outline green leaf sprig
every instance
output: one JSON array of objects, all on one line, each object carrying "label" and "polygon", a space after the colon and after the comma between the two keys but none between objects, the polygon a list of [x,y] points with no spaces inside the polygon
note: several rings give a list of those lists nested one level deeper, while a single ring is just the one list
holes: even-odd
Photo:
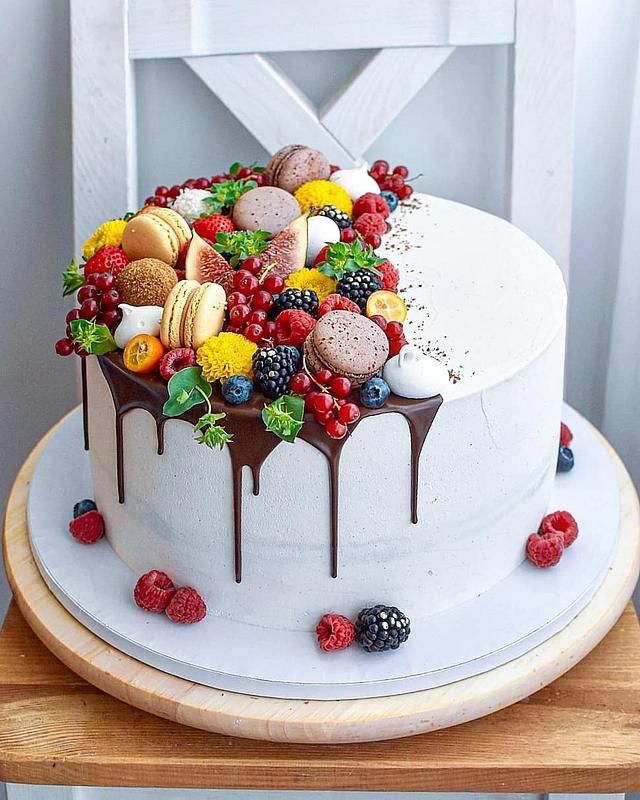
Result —
[{"label": "green leaf sprig", "polygon": [[185,368],[174,374],[169,381],[168,386],[169,396],[163,407],[163,414],[168,417],[178,417],[197,405],[204,403],[207,407],[206,413],[201,416],[194,427],[196,441],[211,448],[221,448],[228,442],[232,440],[232,435],[217,423],[227,415],[223,413],[213,413],[210,401],[212,386],[202,377],[201,368],[193,366]]},{"label": "green leaf sprig", "polygon": [[63,273],[63,297],[74,293],[74,292],[85,284],[85,280],[84,276],[79,269],[76,261],[74,257],[71,261]]},{"label": "green leaf sprig", "polygon": [[228,433],[218,422],[225,417],[226,413],[207,413],[201,417],[195,425],[196,437],[196,441],[200,444],[204,444],[212,449],[218,448],[220,449],[232,439],[232,434]]},{"label": "green leaf sprig", "polygon": [[339,280],[346,274],[361,269],[367,269],[379,276],[381,272],[375,268],[385,260],[377,257],[374,252],[372,247],[364,244],[358,239],[352,243],[339,242],[330,244],[325,257],[325,261],[318,266],[319,271],[329,277]]},{"label": "green leaf sprig", "polygon": [[267,429],[286,442],[293,443],[303,425],[304,415],[304,401],[302,397],[288,395],[284,395],[264,407],[261,415]]},{"label": "green leaf sprig", "polygon": [[[228,173],[235,177],[240,169],[244,166],[241,162],[234,162],[229,168]],[[251,171],[255,173],[263,173],[266,167],[257,165],[257,162],[254,162],[248,166]]]},{"label": "green leaf sprig", "polygon": [[225,211],[229,211],[243,194],[253,188],[257,188],[257,183],[252,180],[240,179],[242,180],[230,180],[212,185],[209,190],[211,196],[204,198],[203,202],[207,205],[207,210],[204,216]]},{"label": "green leaf sprig", "polygon": [[71,332],[71,336],[74,342],[78,344],[86,352],[93,355],[102,355],[116,350],[117,346],[109,328],[105,325],[91,321],[82,319],[74,320],[70,323]]},{"label": "green leaf sprig", "polygon": [[255,232],[240,230],[227,233],[223,232],[217,234],[215,248],[226,257],[231,266],[235,268],[242,261],[250,256],[258,256],[267,248],[269,232],[259,230]]}]

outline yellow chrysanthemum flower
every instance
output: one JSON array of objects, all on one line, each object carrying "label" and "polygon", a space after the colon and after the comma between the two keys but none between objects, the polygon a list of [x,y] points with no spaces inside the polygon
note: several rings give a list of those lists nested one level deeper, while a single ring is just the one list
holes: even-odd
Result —
[{"label": "yellow chrysanthemum flower", "polygon": [[83,246],[83,257],[87,260],[91,258],[99,249],[105,246],[120,246],[124,230],[127,224],[126,220],[120,219],[108,221],[100,225],[96,230],[86,241]]},{"label": "yellow chrysanthemum flower", "polygon": [[313,208],[319,209],[326,205],[331,205],[345,212],[346,214],[351,215],[353,206],[350,196],[344,188],[330,181],[324,180],[315,180],[306,183],[297,189],[294,195],[304,213],[308,212]]},{"label": "yellow chrysanthemum flower", "polygon": [[337,283],[335,279],[325,275],[316,268],[309,269],[304,268],[291,273],[286,279],[285,284],[287,288],[295,288],[303,290],[313,290],[317,295],[320,303],[330,294],[335,292]]},{"label": "yellow chrysanthemum flower", "polygon": [[210,383],[219,380],[223,381],[234,375],[244,375],[249,378],[253,378],[252,358],[258,347],[240,334],[232,333],[221,333],[216,336],[211,337],[197,350],[197,362],[202,368],[203,377]]}]

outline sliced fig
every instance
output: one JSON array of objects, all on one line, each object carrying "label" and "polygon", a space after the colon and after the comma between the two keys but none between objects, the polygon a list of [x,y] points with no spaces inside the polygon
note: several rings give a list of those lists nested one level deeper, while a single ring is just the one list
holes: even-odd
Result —
[{"label": "sliced fig", "polygon": [[195,280],[200,283],[211,282],[221,285],[228,295],[232,290],[234,271],[220,253],[194,231],[185,257],[185,277],[189,280]]},{"label": "sliced fig", "polygon": [[274,237],[260,257],[265,267],[270,267],[269,272],[285,278],[290,274],[297,271],[305,266],[308,236],[307,231],[307,215],[302,215],[296,219]]}]

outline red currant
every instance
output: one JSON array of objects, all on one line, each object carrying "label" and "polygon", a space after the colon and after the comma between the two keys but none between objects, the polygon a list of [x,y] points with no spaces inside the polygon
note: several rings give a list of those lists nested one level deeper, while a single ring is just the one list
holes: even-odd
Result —
[{"label": "red currant", "polygon": [[66,323],[70,323],[80,318],[80,310],[76,308],[77,309],[73,309],[67,313],[66,318]]},{"label": "red currant", "polygon": [[333,410],[325,412],[314,412],[314,418],[317,423],[324,426],[329,422],[327,421],[334,419],[335,415]]},{"label": "red currant", "polygon": [[71,355],[74,351],[74,344],[70,339],[66,338],[60,338],[55,344],[55,352],[60,356],[66,356]]},{"label": "red currant", "polygon": [[81,303],[88,299],[94,299],[97,297],[97,293],[96,288],[92,285],[85,285],[78,290],[77,297],[78,302]]},{"label": "red currant", "polygon": [[312,384],[310,377],[305,372],[300,372],[293,375],[289,383],[289,390],[295,394],[305,395],[310,391]]},{"label": "red currant", "polygon": [[375,161],[371,167],[377,171],[382,171],[385,175],[389,170],[389,163],[385,160],[380,159]]},{"label": "red currant", "polygon": [[121,297],[118,291],[114,287],[102,293],[100,301],[101,309],[106,310],[117,308],[117,307],[121,301]]},{"label": "red currant", "polygon": [[391,184],[390,180],[386,179],[379,181],[379,187],[381,191],[393,191],[393,188]]},{"label": "red currant", "polygon": [[409,176],[409,171],[407,167],[403,165],[398,165],[393,168],[393,174],[398,175],[405,179]]},{"label": "red currant", "polygon": [[274,340],[276,335],[276,322],[269,320],[263,324],[263,338],[268,339]]},{"label": "red currant", "polygon": [[374,232],[367,234],[364,238],[365,243],[370,246],[375,250],[380,247],[382,242],[382,238],[380,234]]},{"label": "red currant", "polygon": [[315,379],[320,385],[327,386],[331,380],[334,376],[330,370],[326,369],[321,369],[314,374]]},{"label": "red currant", "polygon": [[265,182],[265,178],[263,173],[253,173],[248,177],[252,180],[255,181],[258,187],[264,186]]},{"label": "red currant", "polygon": [[251,312],[250,307],[246,304],[238,304],[230,308],[228,316],[230,321],[233,325],[240,326],[246,322]]},{"label": "red currant", "polygon": [[405,185],[404,178],[399,175],[392,175],[389,181],[392,190],[397,192],[400,189]]},{"label": "red currant", "polygon": [[388,323],[385,317],[381,315],[374,315],[370,317],[370,320],[379,326],[382,330],[386,330]]},{"label": "red currant", "polygon": [[163,197],[168,195],[169,191],[168,187],[163,185],[156,187],[154,195],[156,196],[161,196]]},{"label": "red currant", "polygon": [[340,233],[340,238],[341,242],[350,243],[354,242],[357,237],[356,231],[352,228],[343,228]]},{"label": "red currant", "polygon": [[260,309],[256,310],[252,310],[247,319],[247,321],[250,325],[255,324],[263,326],[267,319],[267,312],[263,310]]},{"label": "red currant", "polygon": [[399,338],[404,336],[404,332],[402,323],[393,321],[387,323],[386,329],[385,331],[388,339],[390,340]]},{"label": "red currant", "polygon": [[335,398],[344,398],[348,397],[352,390],[352,383],[348,378],[340,376],[335,376],[330,380],[329,387]]},{"label": "red currant", "polygon": [[348,430],[345,424],[334,418],[330,418],[325,425],[325,431],[330,438],[338,440],[343,439],[347,434]]},{"label": "red currant", "polygon": [[195,179],[191,178],[182,183],[182,188],[185,189],[191,189],[195,188],[195,183],[196,183]]},{"label": "red currant", "polygon": [[227,307],[230,308],[237,305],[241,305],[248,304],[248,299],[246,295],[242,292],[236,291],[228,295],[227,302]]},{"label": "red currant", "polygon": [[235,176],[238,180],[244,179],[248,177],[252,172],[251,168],[246,166],[241,166],[238,170]]},{"label": "red currant", "polygon": [[360,411],[358,406],[354,403],[348,403],[339,408],[337,415],[337,419],[344,424],[351,424],[357,421],[360,417]]},{"label": "red currant", "polygon": [[319,413],[325,413],[331,411],[335,405],[333,399],[328,393],[320,392],[314,397],[313,404],[313,411]]},{"label": "red currant", "polygon": [[114,308],[103,311],[100,315],[98,319],[99,321],[111,329],[115,328],[119,323],[121,319],[121,312],[119,308]]},{"label": "red currant", "polygon": [[195,181],[194,188],[202,190],[209,188],[210,184],[210,180],[204,177],[200,177]]},{"label": "red currant", "polygon": [[153,205],[153,206],[157,205],[156,198],[155,196],[150,196],[144,199],[144,206],[146,206]]},{"label": "red currant", "polygon": [[250,341],[256,343],[260,341],[263,337],[263,327],[258,324],[251,324],[246,327],[244,332],[244,336]]},{"label": "red currant", "polygon": [[167,195],[173,199],[177,198],[181,191],[182,187],[179,185],[174,185],[168,190]]},{"label": "red currant", "polygon": [[231,324],[230,324],[226,326],[225,331],[229,333],[235,333],[239,334],[242,333],[241,327]]},{"label": "red currant", "polygon": [[211,177],[211,184],[217,184],[225,182],[228,178],[224,175],[216,175]]},{"label": "red currant", "polygon": [[247,296],[251,296],[257,289],[259,285],[259,281],[257,277],[247,270],[241,269],[235,273],[233,281],[233,286],[235,290],[242,292]]},{"label": "red currant", "polygon": [[396,192],[400,200],[405,200],[409,198],[413,193],[413,186],[405,184],[398,188]]},{"label": "red currant", "polygon": [[262,270],[263,266],[261,259],[257,256],[248,256],[242,263],[242,269],[248,271],[255,276],[259,275]]},{"label": "red currant", "polygon": [[254,295],[252,299],[252,308],[268,311],[273,305],[273,297],[268,291],[262,290],[258,290]]},{"label": "red currant", "polygon": [[153,200],[154,200],[153,205],[157,206],[158,207],[167,207],[168,204],[166,196],[163,196],[159,197],[154,197]]},{"label": "red currant", "polygon": [[278,294],[284,289],[285,283],[283,278],[276,274],[268,274],[262,284],[263,289],[272,294]]},{"label": "red currant", "polygon": [[317,389],[312,389],[304,396],[305,404],[305,410],[313,411],[313,406],[315,399],[320,393]]},{"label": "red currant", "polygon": [[106,272],[104,273],[100,273],[95,277],[94,286],[101,292],[113,288],[115,280],[112,274]]},{"label": "red currant", "polygon": [[400,351],[407,343],[406,339],[403,334],[402,336],[389,340],[389,353],[391,357],[398,355]]},{"label": "red currant", "polygon": [[81,305],[79,313],[81,318],[87,320],[91,320],[95,318],[99,312],[99,305],[95,299],[89,299],[84,301]]}]

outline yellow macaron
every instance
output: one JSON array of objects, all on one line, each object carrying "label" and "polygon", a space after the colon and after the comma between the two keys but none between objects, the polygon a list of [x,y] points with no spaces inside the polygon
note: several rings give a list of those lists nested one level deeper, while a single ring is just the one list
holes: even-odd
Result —
[{"label": "yellow macaron", "polygon": [[218,284],[209,282],[201,284],[193,280],[183,280],[176,284],[165,303],[161,323],[160,339],[166,348],[173,349],[179,347],[187,347],[198,349],[207,339],[220,333],[224,324],[226,300],[225,290]]},{"label": "yellow macaron", "polygon": [[123,232],[122,247],[130,259],[155,258],[163,261],[173,267],[177,262],[182,248],[191,238],[191,230],[185,220],[178,214],[170,209],[151,206],[147,206],[129,221]]}]

